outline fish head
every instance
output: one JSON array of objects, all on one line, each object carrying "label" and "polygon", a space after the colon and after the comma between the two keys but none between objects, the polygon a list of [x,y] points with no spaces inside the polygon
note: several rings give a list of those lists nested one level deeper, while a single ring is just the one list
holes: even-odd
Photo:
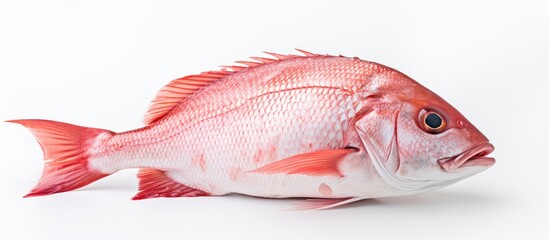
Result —
[{"label": "fish head", "polygon": [[487,169],[495,163],[495,159],[487,155],[494,151],[494,147],[484,135],[459,112],[449,104],[434,94],[428,99],[404,102],[396,120],[398,150],[399,154],[400,164],[398,175],[408,179],[421,180],[448,180],[467,177]]},{"label": "fish head", "polygon": [[397,75],[393,74],[382,81],[386,86],[380,85],[380,80],[374,88],[370,86],[365,88],[376,92],[369,92],[364,107],[363,116],[355,122],[355,127],[362,143],[375,166],[385,180],[392,178],[396,185],[405,185],[423,187],[445,183],[449,184],[488,169],[495,163],[495,159],[487,155],[494,151],[494,147],[480,131],[456,109],[440,97],[410,78],[402,74]]}]

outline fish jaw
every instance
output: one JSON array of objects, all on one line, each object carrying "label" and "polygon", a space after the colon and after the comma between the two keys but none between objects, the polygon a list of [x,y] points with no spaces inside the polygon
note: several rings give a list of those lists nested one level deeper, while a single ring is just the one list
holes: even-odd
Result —
[{"label": "fish jaw", "polygon": [[495,150],[494,146],[487,142],[481,144],[453,157],[440,159],[438,162],[442,169],[448,172],[450,172],[456,169],[464,167],[489,167],[495,164],[495,158],[487,156]]}]

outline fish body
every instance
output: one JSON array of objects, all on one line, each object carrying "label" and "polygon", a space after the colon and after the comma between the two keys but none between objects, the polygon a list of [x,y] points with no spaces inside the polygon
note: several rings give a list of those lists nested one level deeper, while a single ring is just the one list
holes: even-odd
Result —
[{"label": "fish body", "polygon": [[140,191],[134,198],[202,196],[236,193],[271,198],[304,197],[322,199],[308,204],[309,208],[326,208],[362,199],[412,194],[433,190],[450,184],[484,170],[493,165],[494,159],[487,156],[494,148],[479,131],[456,110],[442,99],[404,74],[383,65],[354,58],[313,54],[302,50],[305,56],[272,54],[275,58],[255,58],[256,62],[238,62],[247,66],[231,66],[218,71],[211,71],[174,80],[161,89],[145,117],[146,127],[121,133],[44,120],[13,120],[33,130],[44,151],[47,163],[41,180],[28,196],[44,195],[78,188],[123,169],[139,167]]}]

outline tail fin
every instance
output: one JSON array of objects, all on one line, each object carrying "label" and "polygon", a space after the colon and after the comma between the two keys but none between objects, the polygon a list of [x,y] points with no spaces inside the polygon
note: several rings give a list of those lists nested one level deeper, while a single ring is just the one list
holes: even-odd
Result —
[{"label": "tail fin", "polygon": [[88,150],[97,136],[104,133],[109,134],[115,134],[107,130],[92,128],[88,128],[60,122],[45,120],[39,120],[29,119],[27,120],[11,120],[6,122],[18,123],[29,129],[35,136],[43,151],[45,163],[44,169],[39,183],[25,197],[39,196],[46,195],[73,190],[82,187],[108,175],[89,168],[88,159],[90,155]]}]

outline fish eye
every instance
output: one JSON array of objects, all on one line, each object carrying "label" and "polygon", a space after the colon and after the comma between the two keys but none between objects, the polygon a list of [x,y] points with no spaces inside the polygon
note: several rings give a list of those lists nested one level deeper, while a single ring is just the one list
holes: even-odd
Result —
[{"label": "fish eye", "polygon": [[444,131],[446,126],[446,123],[442,115],[434,111],[421,110],[420,115],[420,124],[421,126],[426,132],[436,134]]}]

